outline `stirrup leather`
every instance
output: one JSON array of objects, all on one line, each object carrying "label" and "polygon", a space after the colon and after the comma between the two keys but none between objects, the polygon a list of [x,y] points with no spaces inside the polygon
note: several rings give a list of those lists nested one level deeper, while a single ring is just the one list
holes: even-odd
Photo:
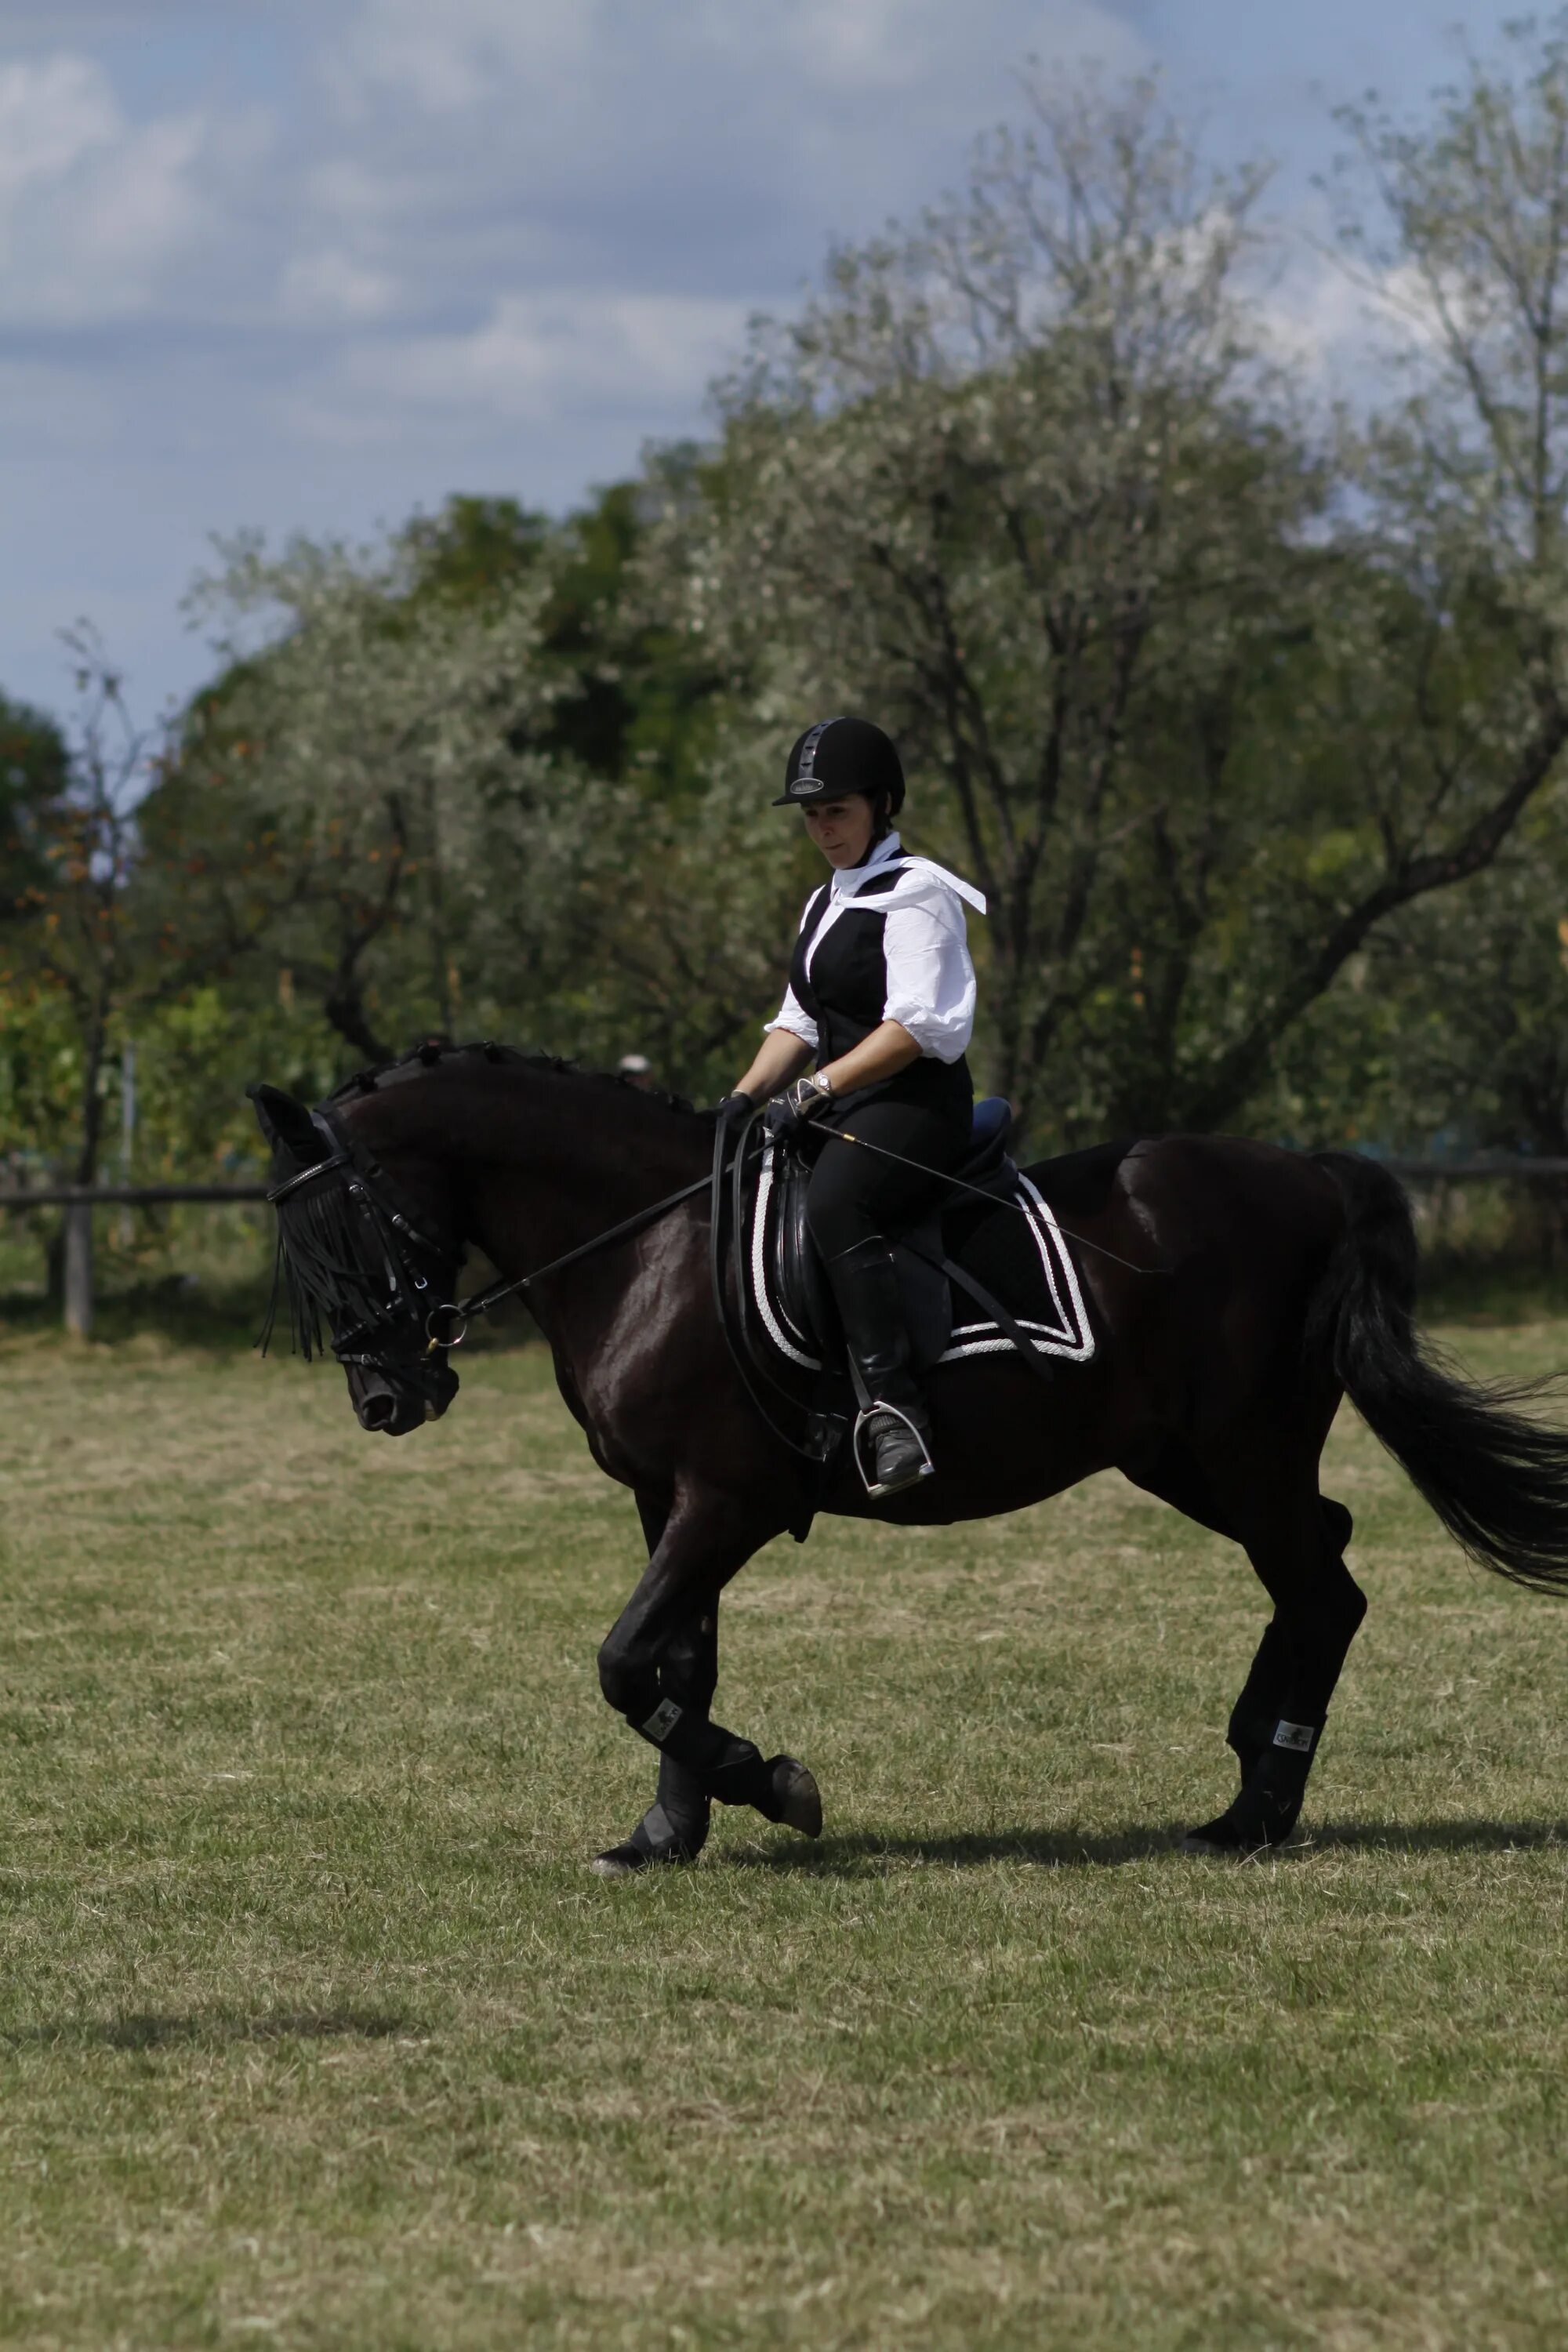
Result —
[{"label": "stirrup leather", "polygon": [[[902,1492],[919,1481],[935,1475],[935,1467],[925,1435],[909,1413],[881,1400],[875,1400],[860,1408],[852,1432],[851,1447],[855,1463],[868,1498],[876,1499],[887,1494]],[[921,1463],[913,1478],[900,1481],[895,1486],[872,1483],[861,1441],[869,1422],[879,1415],[886,1415],[900,1423],[912,1435],[921,1450]]]}]

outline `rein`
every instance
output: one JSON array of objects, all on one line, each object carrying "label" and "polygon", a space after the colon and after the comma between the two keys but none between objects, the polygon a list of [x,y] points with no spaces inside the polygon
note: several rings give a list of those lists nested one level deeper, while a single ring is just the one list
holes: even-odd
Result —
[{"label": "rein", "polygon": [[[461,1345],[472,1316],[485,1312],[506,1297],[521,1293],[563,1268],[647,1228],[668,1212],[710,1188],[710,1177],[706,1174],[525,1276],[500,1280],[463,1300],[433,1307],[427,1321],[428,1353]],[[437,1317],[456,1317],[459,1328],[448,1338],[441,1338],[428,1328]]]},{"label": "rein", "polygon": [[[719,1198],[724,1162],[724,1135],[721,1128],[716,1139],[714,1170],[524,1276],[500,1280],[463,1300],[434,1307],[426,1321],[427,1353],[448,1350],[461,1344],[473,1317],[606,1247],[643,1231],[671,1210],[705,1191]],[[1020,1211],[1017,1203],[952,1175],[931,1170],[924,1164],[855,1136],[831,1129],[825,1131],[832,1139],[853,1144],[881,1158],[918,1171],[952,1190],[970,1193],[991,1206]],[[1063,1229],[1065,1237],[1142,1276],[1168,1275],[1173,1268],[1139,1265],[1085,1235]],[[432,1328],[439,1318],[455,1318],[456,1328],[446,1337]],[[346,1153],[306,1173],[318,1175],[346,1160]],[[303,1175],[268,1197],[275,1199],[306,1179]],[[737,1152],[733,1166],[738,1172],[743,1154]]]},{"label": "rein", "polygon": [[[785,1393],[747,1348],[743,1361],[724,1310],[721,1232],[723,1176],[730,1172],[735,1191],[733,1208],[737,1245],[740,1232],[742,1171],[747,1141],[762,1113],[760,1105],[744,1125],[732,1160],[726,1170],[726,1131],[721,1125],[716,1134],[712,1170],[525,1275],[500,1279],[463,1299],[430,1305],[424,1318],[425,1356],[445,1354],[464,1342],[472,1319],[511,1296],[521,1295],[563,1270],[644,1231],[675,1208],[706,1192],[712,1199],[715,1289],[721,1327],[752,1398],[776,1432],[777,1423],[755,1392],[754,1375],[783,1397]],[[268,1189],[266,1198],[276,1209],[321,1178],[348,1171],[348,1192],[419,1255],[440,1262],[459,1255],[426,1234],[389,1198],[385,1172],[341,1140],[326,1118],[318,1111],[313,1118],[332,1150]],[[951,1192],[967,1192],[990,1206],[1020,1210],[1019,1204],[952,1174],[940,1171],[860,1137],[828,1129],[825,1136],[917,1171]],[[1066,1238],[1140,1275],[1169,1275],[1173,1268],[1137,1265],[1087,1236],[1062,1227]],[[374,1362],[375,1359],[351,1350],[378,1328],[377,1321],[362,1319],[331,1350],[341,1363]],[[403,1275],[415,1292],[429,1290],[418,1269],[389,1263],[394,1306],[402,1305],[396,1276]],[[816,1451],[785,1439],[797,1453]]]}]

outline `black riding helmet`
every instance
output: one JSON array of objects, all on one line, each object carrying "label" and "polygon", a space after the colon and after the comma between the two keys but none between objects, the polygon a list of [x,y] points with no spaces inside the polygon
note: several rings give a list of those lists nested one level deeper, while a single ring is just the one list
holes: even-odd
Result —
[{"label": "black riding helmet", "polygon": [[905,782],[900,756],[890,738],[875,723],[850,715],[819,721],[798,736],[787,758],[784,793],[771,803],[776,806],[820,803],[858,793],[874,799],[886,793],[890,815],[896,817],[905,799]]}]

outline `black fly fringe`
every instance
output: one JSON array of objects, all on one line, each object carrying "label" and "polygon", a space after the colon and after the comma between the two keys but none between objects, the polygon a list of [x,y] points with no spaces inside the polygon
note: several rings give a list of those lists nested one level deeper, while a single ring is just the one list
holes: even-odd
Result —
[{"label": "black fly fringe", "polygon": [[264,1353],[274,1332],[280,1296],[286,1292],[293,1349],[307,1360],[330,1351],[322,1334],[322,1317],[342,1316],[356,1325],[374,1323],[384,1316],[389,1297],[403,1287],[400,1257],[370,1205],[334,1172],[277,1204],[279,1233],[272,1291],[259,1344]]}]

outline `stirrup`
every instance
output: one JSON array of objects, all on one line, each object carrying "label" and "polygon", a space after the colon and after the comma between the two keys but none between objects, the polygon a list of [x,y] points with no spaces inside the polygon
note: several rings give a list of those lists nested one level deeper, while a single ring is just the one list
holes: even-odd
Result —
[{"label": "stirrup", "polygon": [[[873,1499],[900,1493],[936,1474],[926,1436],[907,1412],[878,1399],[860,1409],[852,1433],[851,1451],[868,1498]],[[891,1483],[872,1484],[862,1448],[862,1437],[870,1420],[884,1414],[904,1424],[921,1448],[921,1463],[912,1475]]]}]

